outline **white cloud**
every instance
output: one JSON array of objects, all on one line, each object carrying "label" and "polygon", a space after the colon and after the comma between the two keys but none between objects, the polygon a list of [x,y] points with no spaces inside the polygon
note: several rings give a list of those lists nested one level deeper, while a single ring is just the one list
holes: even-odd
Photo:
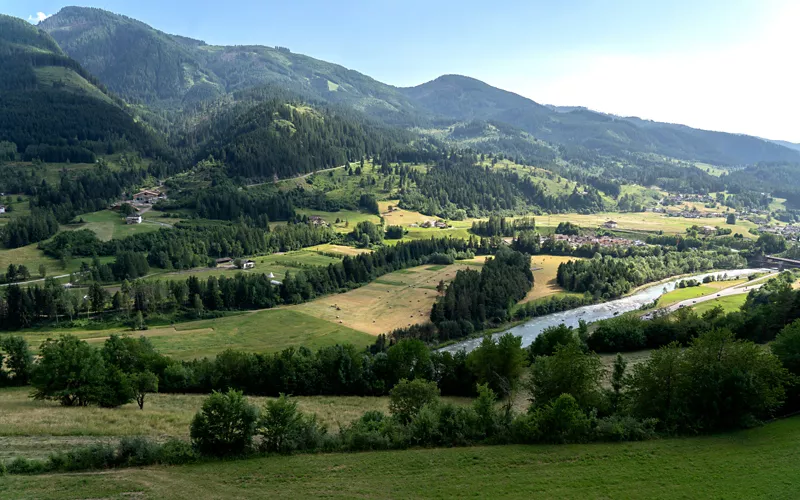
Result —
[{"label": "white cloud", "polygon": [[683,124],[695,127],[800,142],[800,100],[798,96],[800,69],[795,63],[796,49],[800,44],[800,32],[794,26],[800,15],[800,6],[792,6],[759,30],[752,30],[741,43],[723,48],[698,47],[694,50],[655,54],[595,53],[560,54],[562,59],[556,74],[543,78],[533,75],[504,82],[505,87],[543,103],[563,105],[582,105],[599,111]]},{"label": "white cloud", "polygon": [[29,16],[28,19],[30,22],[35,23],[41,22],[51,16],[47,15],[43,12],[37,12],[35,16]]}]

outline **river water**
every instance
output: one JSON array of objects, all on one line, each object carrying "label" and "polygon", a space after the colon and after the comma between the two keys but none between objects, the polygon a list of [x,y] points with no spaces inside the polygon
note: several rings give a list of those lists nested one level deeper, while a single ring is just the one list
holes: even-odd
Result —
[{"label": "river water", "polygon": [[[657,298],[666,293],[674,290],[679,282],[683,280],[694,279],[700,281],[708,276],[713,276],[718,280],[727,275],[728,279],[752,274],[773,271],[769,269],[736,269],[681,277],[644,288],[634,294],[618,299],[598,304],[591,305],[533,318],[525,323],[493,335],[495,339],[508,332],[521,337],[523,347],[530,345],[539,334],[546,328],[563,324],[572,327],[577,327],[581,319],[588,323],[611,318],[619,314],[639,309],[644,305],[651,303]],[[476,348],[483,339],[473,338],[442,348],[441,351],[455,352],[462,350],[470,351]]]}]

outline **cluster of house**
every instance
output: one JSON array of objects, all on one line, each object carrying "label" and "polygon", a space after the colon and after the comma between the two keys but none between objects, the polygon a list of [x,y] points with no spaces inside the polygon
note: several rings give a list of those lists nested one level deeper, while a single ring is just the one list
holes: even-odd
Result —
[{"label": "cluster of house", "polygon": [[[229,257],[221,258],[215,260],[216,265],[218,266],[234,267],[234,259]],[[241,269],[247,270],[255,268],[255,262],[251,260],[241,260]]]},{"label": "cluster of house", "polygon": [[430,228],[434,227],[438,228],[443,229],[450,227],[444,220],[427,220],[419,224],[413,223],[409,226],[412,227]]},{"label": "cluster of house", "polygon": [[778,234],[783,236],[788,239],[797,239],[800,235],[800,226],[794,225],[776,226],[778,225],[763,225],[758,227],[758,231],[766,233]]},{"label": "cluster of house", "polygon": [[321,217],[316,215],[312,215],[308,217],[308,222],[313,225],[315,226],[328,227],[329,225],[330,224]]},{"label": "cluster of house", "polygon": [[157,188],[150,190],[143,190],[133,195],[133,200],[134,204],[154,204],[160,200],[163,200],[167,198],[167,196]]},{"label": "cluster of house", "polygon": [[707,204],[716,203],[715,199],[709,195],[697,194],[685,194],[680,193],[676,194],[670,195],[661,200],[661,204],[666,205],[675,205],[688,202],[695,202]]},{"label": "cluster of house", "polygon": [[667,211],[666,209],[662,209],[654,208],[652,212],[663,213],[670,217],[680,217],[693,219],[708,218],[719,218],[724,217],[728,215],[720,212],[714,212],[686,211],[686,210],[675,212]]},{"label": "cluster of house", "polygon": [[622,246],[622,247],[637,246],[644,246],[646,243],[640,240],[633,240],[609,236],[600,236],[602,237],[591,236],[569,235],[555,234],[554,237],[557,241],[564,241],[569,243],[574,248],[585,245],[597,245],[605,247]]}]

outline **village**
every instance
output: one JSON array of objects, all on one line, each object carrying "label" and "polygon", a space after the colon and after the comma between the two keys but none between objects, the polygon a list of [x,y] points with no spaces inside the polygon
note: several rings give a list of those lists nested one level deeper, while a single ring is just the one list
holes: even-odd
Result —
[{"label": "village", "polygon": [[116,202],[109,207],[109,210],[118,211],[123,210],[122,206],[127,205],[133,208],[133,213],[129,213],[125,215],[125,220],[127,224],[141,224],[143,221],[142,215],[149,210],[159,201],[166,200],[167,196],[159,186],[155,188],[142,190],[132,195],[130,199]]}]

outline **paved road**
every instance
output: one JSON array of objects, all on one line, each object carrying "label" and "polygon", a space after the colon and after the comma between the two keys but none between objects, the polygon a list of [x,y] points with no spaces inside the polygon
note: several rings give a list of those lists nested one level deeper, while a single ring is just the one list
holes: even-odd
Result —
[{"label": "paved road", "polygon": [[[16,282],[12,283],[0,284],[0,287],[5,287],[11,285],[11,284],[22,285],[45,281],[46,278],[39,278],[41,279],[37,279],[23,282]],[[57,279],[61,278],[68,277],[71,275],[69,274],[62,274],[64,275],[52,276],[48,276],[49,279],[51,277]],[[75,273],[77,275],[81,273]]]}]

